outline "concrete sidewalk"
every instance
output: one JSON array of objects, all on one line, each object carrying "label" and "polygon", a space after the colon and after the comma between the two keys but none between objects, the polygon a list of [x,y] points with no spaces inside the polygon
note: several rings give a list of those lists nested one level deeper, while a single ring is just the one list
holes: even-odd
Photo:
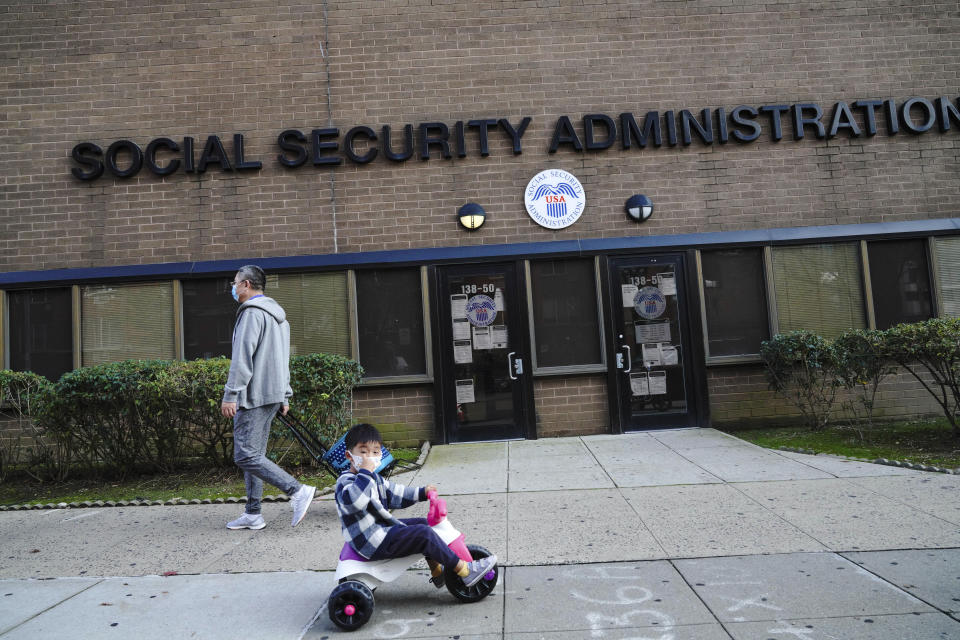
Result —
[{"label": "concrete sidewalk", "polygon": [[[466,534],[467,541],[484,545],[502,558],[501,584],[485,602],[464,606],[426,583],[426,573],[416,570],[377,591],[375,618],[352,638],[670,638],[679,639],[856,638],[960,638],[960,477],[763,449],[713,430],[675,430],[637,434],[442,446],[434,447],[423,469],[399,481],[437,484],[448,500],[451,521]],[[223,523],[239,514],[238,504],[0,512],[0,638],[319,638],[343,635],[328,621],[324,601],[335,583],[332,572],[342,541],[331,499],[318,499],[301,526],[291,530],[287,503],[264,504],[268,527],[260,531],[227,531]],[[420,506],[401,513],[420,516]]]}]

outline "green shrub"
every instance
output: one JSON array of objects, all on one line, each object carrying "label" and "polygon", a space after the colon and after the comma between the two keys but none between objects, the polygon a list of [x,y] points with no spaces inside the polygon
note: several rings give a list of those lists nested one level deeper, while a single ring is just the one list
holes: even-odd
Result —
[{"label": "green shrub", "polygon": [[[883,332],[883,339],[890,357],[912,374],[936,400],[950,424],[955,436],[960,436],[960,318],[935,318],[919,323],[897,325]],[[919,374],[924,370],[928,372],[932,383]]]},{"label": "green shrub", "polygon": [[353,389],[362,380],[363,370],[358,363],[341,356],[328,354],[309,354],[292,357],[290,363],[291,385],[293,392],[290,408],[308,427],[312,429],[323,443],[329,446],[343,435],[350,425],[352,413],[351,401]]},{"label": "green shrub", "polygon": [[47,400],[54,385],[44,377],[30,372],[17,372],[9,370],[0,370],[0,406],[11,419],[6,423],[11,428],[0,441],[0,480],[4,479],[14,468],[23,468],[37,480],[43,480],[66,476],[69,460],[69,450],[63,447],[58,439],[49,435],[32,417]]},{"label": "green shrub", "polygon": [[185,453],[185,437],[182,420],[175,409],[165,402],[170,384],[168,370],[172,363],[158,360],[136,361],[131,360],[82,368],[64,374],[54,386],[50,399],[41,407],[36,418],[62,441],[71,441],[75,459],[89,468],[104,467],[107,472],[122,476],[134,470],[172,470],[180,464]]},{"label": "green shrub", "polygon": [[799,409],[805,423],[815,430],[820,430],[828,424],[841,382],[839,376],[839,359],[833,344],[817,334],[807,331],[794,331],[784,334],[779,334],[761,344],[761,357],[765,363],[768,382],[771,388],[784,397]]},{"label": "green shrub", "polygon": [[226,382],[230,363],[224,356],[212,359],[170,363],[165,373],[165,383],[160,389],[163,399],[176,413],[181,424],[185,430],[184,436],[196,446],[208,463],[220,467],[232,465],[233,455],[233,420],[222,416],[220,409],[224,386]]},{"label": "green shrub", "polygon": [[881,381],[896,371],[894,364],[886,345],[883,332],[874,330],[862,330],[858,329],[845,332],[834,341],[833,345],[837,359],[837,374],[843,386],[854,392],[854,400],[845,405],[854,427],[873,427],[876,394]]},{"label": "green shrub", "polygon": [[[18,447],[15,438],[9,447],[0,440],[0,480],[11,466],[18,466],[39,479],[64,478],[72,462],[82,466],[85,471],[120,477],[133,471],[171,471],[182,467],[198,455],[214,466],[233,465],[233,422],[221,415],[220,405],[231,361],[221,357],[209,360],[179,361],[126,361],[83,368],[66,373],[56,384],[32,374],[0,370],[0,401],[17,419],[17,426],[33,435],[31,448]],[[290,358],[291,383],[294,393],[290,406],[324,443],[331,444],[349,427],[352,390],[360,380],[363,372],[357,363],[339,356],[315,354]],[[277,459],[279,449],[293,447],[298,463],[307,459],[282,431],[270,443],[269,455]]]}]

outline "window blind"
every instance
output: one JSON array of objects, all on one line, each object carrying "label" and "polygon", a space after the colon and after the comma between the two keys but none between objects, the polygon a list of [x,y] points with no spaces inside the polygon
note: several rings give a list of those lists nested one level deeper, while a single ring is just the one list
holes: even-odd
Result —
[{"label": "window blind", "polygon": [[175,355],[174,332],[173,282],[125,285],[91,286],[81,287],[81,333],[82,365],[87,366],[130,359],[173,359]]},{"label": "window blind", "polygon": [[291,355],[304,355],[312,353],[326,353],[351,357],[347,283],[346,272],[331,273],[283,274],[267,276],[266,295],[275,299],[285,309],[291,332]]},{"label": "window blind", "polygon": [[776,305],[781,333],[796,330],[809,330],[831,339],[848,329],[866,327],[858,246],[847,243],[789,247],[775,247],[772,251]]},{"label": "window blind", "polygon": [[960,317],[960,237],[939,237],[935,239],[938,278],[943,314],[950,317]]}]

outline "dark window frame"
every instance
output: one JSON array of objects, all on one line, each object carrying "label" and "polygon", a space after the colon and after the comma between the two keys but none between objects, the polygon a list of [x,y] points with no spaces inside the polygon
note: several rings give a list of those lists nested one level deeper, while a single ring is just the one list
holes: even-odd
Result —
[{"label": "dark window frame", "polygon": [[[55,291],[61,295],[66,294],[68,307],[67,312],[67,340],[69,344],[69,366],[59,373],[61,375],[74,369],[77,348],[74,321],[74,308],[75,304],[73,286],[45,287],[40,287],[29,289],[22,289],[4,292],[2,303],[0,310],[3,315],[2,321],[3,339],[3,360],[2,364],[4,368],[14,368],[14,361],[13,336],[14,328],[13,315],[14,311],[11,296],[33,296],[39,293]],[[48,372],[37,371],[35,366],[22,366],[18,364],[17,370],[28,370],[46,376]],[[57,353],[66,354],[67,350],[56,350]],[[59,377],[54,378],[47,378],[55,382]]]},{"label": "dark window frame", "polygon": [[[903,322],[917,322],[937,316],[937,310],[933,270],[929,242],[922,238],[896,238],[890,239],[864,240],[862,254],[864,273],[869,275],[869,287],[865,288],[869,291],[869,324],[870,328],[885,329]],[[888,317],[882,318],[883,322],[878,321],[878,301],[876,276],[881,274],[875,273],[875,262],[880,265],[884,260],[874,260],[871,254],[871,247],[878,248],[882,245],[892,246],[894,243],[919,245],[923,264],[919,270],[926,281],[926,300],[927,308],[926,317],[921,319],[911,319],[901,316],[891,324]]]},{"label": "dark window frame", "polygon": [[[561,375],[596,373],[605,373],[607,369],[606,343],[604,321],[604,305],[600,271],[600,260],[606,256],[596,254],[588,258],[592,264],[592,268],[597,316],[597,338],[599,345],[600,363],[577,365],[551,366],[541,366],[537,359],[537,349],[536,326],[533,304],[533,276],[531,266],[532,260],[524,260],[524,275],[526,283],[527,305],[527,314],[529,325],[531,352],[530,357],[534,377],[543,377]],[[578,260],[577,256],[546,256],[537,261],[553,261]]]},{"label": "dark window frame", "polygon": [[[430,307],[430,291],[427,266],[414,266],[418,273],[421,297],[421,311],[423,322],[422,342],[426,372],[422,373],[391,376],[365,376],[357,387],[369,387],[424,384],[434,382],[434,362]],[[360,339],[357,275],[362,271],[358,269],[349,269],[348,274],[348,289],[350,297],[350,310],[352,358],[362,365],[360,350]],[[377,265],[370,270],[376,271],[401,270],[409,270],[410,266],[387,264]]]},{"label": "dark window frame", "polygon": [[[198,359],[222,355],[229,358],[232,350],[232,331],[236,315],[237,303],[231,299],[229,285],[231,277],[222,277],[184,279],[180,280],[182,350],[184,360]],[[200,320],[205,316],[201,313],[191,316],[188,310],[188,302],[187,289],[202,283],[207,284],[214,284],[214,295],[218,305],[232,308],[229,318],[230,334],[224,353],[215,353],[210,356],[191,354],[192,346],[188,343],[190,336],[190,323],[194,320]],[[203,300],[203,292],[198,292]]]},{"label": "dark window frame", "polygon": [[411,383],[433,382],[433,361],[429,306],[429,290],[426,272],[426,267],[387,266],[361,270],[352,270],[348,272],[350,293],[352,297],[350,310],[352,341],[352,358],[362,365],[361,343],[362,337],[359,324],[359,274],[375,271],[416,271],[421,299],[420,311],[422,322],[422,331],[420,336],[425,368],[424,373],[366,376],[361,380],[361,386],[378,386]]},{"label": "dark window frame", "polygon": [[697,285],[699,289],[699,300],[705,361],[707,365],[718,364],[734,364],[760,362],[759,346],[757,352],[731,355],[710,355],[710,327],[707,315],[707,308],[705,280],[703,270],[703,253],[712,251],[735,250],[755,250],[759,252],[761,271],[761,294],[763,298],[764,321],[768,338],[773,334],[772,308],[770,291],[772,286],[770,269],[769,254],[765,246],[736,245],[728,247],[700,248],[696,250]]}]

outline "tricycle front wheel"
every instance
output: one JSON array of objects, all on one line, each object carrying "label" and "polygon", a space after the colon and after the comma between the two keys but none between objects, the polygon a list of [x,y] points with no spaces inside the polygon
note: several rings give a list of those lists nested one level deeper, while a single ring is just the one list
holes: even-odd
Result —
[{"label": "tricycle front wheel", "polygon": [[[448,590],[453,596],[462,602],[470,603],[480,601],[492,592],[498,580],[499,574],[499,566],[495,566],[477,583],[471,587],[466,586],[461,577],[450,571],[444,571],[445,583]],[[492,555],[487,549],[479,545],[468,545],[467,547],[474,561]]]},{"label": "tricycle front wheel", "polygon": [[328,611],[331,621],[342,629],[349,631],[358,629],[368,622],[374,610],[374,599],[372,591],[363,583],[353,580],[340,583],[331,593],[328,600]]}]

